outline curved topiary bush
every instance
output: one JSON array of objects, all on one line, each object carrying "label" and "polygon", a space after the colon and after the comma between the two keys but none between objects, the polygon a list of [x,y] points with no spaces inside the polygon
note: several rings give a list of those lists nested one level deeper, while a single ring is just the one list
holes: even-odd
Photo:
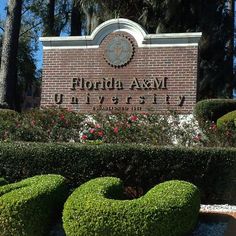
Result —
[{"label": "curved topiary bush", "polygon": [[41,176],[37,176],[23,180],[17,183],[5,185],[0,188],[0,231],[1,236],[10,236],[14,235],[19,236],[39,236],[46,235],[47,232],[55,214],[60,206],[62,206],[66,198],[67,190],[65,178],[59,175],[43,175]]},{"label": "curved topiary bush", "polygon": [[235,128],[236,113],[236,109],[235,111],[230,112],[224,115],[217,120],[217,127],[220,128],[226,127],[231,128]]},{"label": "curved topiary bush", "polygon": [[124,187],[120,179],[112,177],[105,177],[92,180],[82,185],[74,191],[65,204],[63,214],[63,225],[67,236],[88,236],[92,235],[103,236],[132,236],[136,235],[149,236],[182,236],[191,231],[196,226],[200,205],[199,190],[193,185],[187,182],[181,181],[170,181],[162,183],[154,187],[145,195],[139,199],[129,200],[119,200]]},{"label": "curved topiary bush", "polygon": [[204,126],[204,123],[207,121],[213,122],[212,121],[216,122],[218,118],[231,111],[236,110],[236,100],[230,99],[207,99],[205,100],[199,101],[196,105],[194,111],[196,118],[201,126]]}]

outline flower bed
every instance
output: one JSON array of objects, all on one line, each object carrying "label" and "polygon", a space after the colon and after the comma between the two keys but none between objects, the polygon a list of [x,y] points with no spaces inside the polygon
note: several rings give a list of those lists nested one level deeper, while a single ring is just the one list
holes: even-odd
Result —
[{"label": "flower bed", "polygon": [[189,147],[200,146],[205,147],[210,146],[227,147],[236,145],[236,134],[235,130],[223,129],[218,129],[214,123],[206,123],[204,129],[200,129],[194,117],[190,115],[177,115],[173,113],[166,115],[161,115],[149,113],[141,114],[129,114],[125,113],[105,114],[100,113],[88,115],[79,114],[71,111],[51,108],[52,109],[34,110],[20,114],[16,113],[6,116],[6,112],[0,111],[3,115],[0,114],[0,139],[3,141],[16,141],[63,142],[68,142],[91,143],[97,144],[104,143],[127,143],[148,144],[162,146],[180,146]]}]

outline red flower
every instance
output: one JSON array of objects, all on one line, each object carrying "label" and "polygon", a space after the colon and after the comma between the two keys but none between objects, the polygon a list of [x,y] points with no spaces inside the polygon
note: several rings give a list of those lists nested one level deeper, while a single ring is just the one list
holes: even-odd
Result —
[{"label": "red flower", "polygon": [[103,131],[99,131],[98,134],[99,137],[102,137],[104,135]]},{"label": "red flower", "polygon": [[226,131],[226,135],[227,137],[231,137],[232,135],[233,134],[229,131]]},{"label": "red flower", "polygon": [[138,120],[138,116],[134,115],[133,114],[130,118],[130,120],[134,122]]},{"label": "red flower", "polygon": [[202,135],[201,134],[197,134],[193,139],[196,143],[197,142],[201,141],[202,137]]},{"label": "red flower", "polygon": [[115,134],[116,133],[117,134],[119,132],[119,128],[117,127],[116,126],[113,130]]},{"label": "red flower", "polygon": [[89,131],[89,133],[93,134],[95,131],[95,129],[91,128]]},{"label": "red flower", "polygon": [[32,126],[35,126],[36,123],[35,120],[32,120],[31,123]]},{"label": "red flower", "polygon": [[87,135],[82,135],[82,140],[85,140],[89,137]]},{"label": "red flower", "polygon": [[65,118],[64,114],[61,114],[60,117],[61,120],[64,120]]},{"label": "red flower", "polygon": [[216,130],[217,129],[217,125],[213,122],[210,126],[210,130]]},{"label": "red flower", "polygon": [[95,127],[96,128],[98,129],[102,127],[98,124],[96,124]]}]

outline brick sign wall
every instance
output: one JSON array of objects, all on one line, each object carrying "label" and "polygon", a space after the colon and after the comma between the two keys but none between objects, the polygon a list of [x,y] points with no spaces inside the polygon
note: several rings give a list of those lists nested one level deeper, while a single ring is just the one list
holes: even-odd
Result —
[{"label": "brick sign wall", "polygon": [[184,114],[191,113],[196,102],[197,80],[198,48],[198,41],[201,35],[200,33],[188,34],[166,34],[148,35],[140,26],[133,22],[125,19],[111,20],[102,24],[95,30],[91,36],[58,38],[40,38],[44,46],[44,59],[41,106],[57,106],[81,112],[114,111],[139,112],[157,112],[162,113],[168,110],[174,110]]}]

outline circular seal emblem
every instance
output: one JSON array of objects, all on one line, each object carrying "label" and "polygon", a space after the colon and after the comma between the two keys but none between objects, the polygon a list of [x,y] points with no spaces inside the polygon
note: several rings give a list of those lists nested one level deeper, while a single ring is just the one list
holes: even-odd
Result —
[{"label": "circular seal emblem", "polygon": [[128,64],[132,58],[134,54],[134,46],[131,40],[125,36],[117,35],[109,41],[106,47],[104,55],[105,59],[109,65],[116,67],[120,67],[124,66]]}]

